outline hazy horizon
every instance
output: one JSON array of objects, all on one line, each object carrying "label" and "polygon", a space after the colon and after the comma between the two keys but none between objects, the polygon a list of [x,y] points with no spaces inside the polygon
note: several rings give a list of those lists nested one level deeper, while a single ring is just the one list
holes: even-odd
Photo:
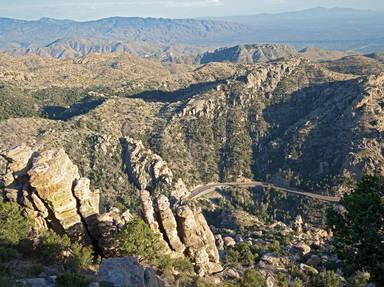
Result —
[{"label": "hazy horizon", "polygon": [[68,19],[72,20],[83,21],[112,17],[143,17],[166,18],[183,18],[216,17],[260,14],[267,13],[274,13],[291,12],[309,9],[318,7],[329,8],[340,8],[364,10],[384,10],[384,2],[380,3],[376,0],[368,0],[363,3],[359,1],[333,0],[328,1],[306,0],[236,0],[236,6],[233,0],[124,0],[108,1],[96,0],[92,1],[88,0],[71,0],[67,1],[51,0],[39,0],[35,1],[25,0],[15,0],[11,3],[0,3],[0,17],[14,18],[28,20],[34,20],[42,18]]}]

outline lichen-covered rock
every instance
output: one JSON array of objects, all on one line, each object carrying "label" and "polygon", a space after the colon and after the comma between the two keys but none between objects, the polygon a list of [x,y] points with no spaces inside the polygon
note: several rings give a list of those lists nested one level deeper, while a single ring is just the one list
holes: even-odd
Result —
[{"label": "lichen-covered rock", "polygon": [[160,233],[159,229],[159,225],[156,219],[155,218],[155,213],[151,196],[149,192],[145,190],[144,190],[140,192],[140,196],[142,204],[143,218],[145,222],[149,225],[154,232],[159,233]]},{"label": "lichen-covered rock", "polygon": [[182,205],[177,208],[177,218],[179,225],[178,229],[181,240],[187,248],[187,252],[195,262],[198,268],[199,274],[212,273],[221,270],[218,251],[216,247],[214,236],[201,212],[201,210],[195,206]]},{"label": "lichen-covered rock", "polygon": [[122,143],[126,151],[125,162],[127,167],[127,171],[131,179],[140,190],[140,196],[142,203],[143,219],[150,226],[153,231],[161,234],[164,241],[169,247],[169,252],[176,256],[183,256],[188,253],[194,263],[199,274],[207,274],[221,270],[218,251],[216,247],[214,236],[207,223],[200,209],[192,205],[191,207],[183,203],[183,199],[188,198],[189,192],[184,182],[181,179],[175,180],[172,172],[162,158],[145,148],[141,142],[127,137]]},{"label": "lichen-covered rock", "polygon": [[51,150],[43,152],[33,158],[31,167],[28,171],[30,186],[35,189],[38,196],[49,208],[58,224],[65,230],[73,226],[81,223],[81,218],[77,206],[77,202],[73,192],[74,182],[80,177],[77,168],[72,162],[66,154],[64,150],[60,149],[61,150]]},{"label": "lichen-covered rock", "polygon": [[302,215],[297,215],[293,224],[293,228],[296,232],[300,234],[301,233],[303,232],[303,220],[301,216]]},{"label": "lichen-covered rock", "polygon": [[294,245],[293,246],[294,250],[295,250],[302,256],[303,256],[311,252],[311,247],[303,242],[300,242]]},{"label": "lichen-covered rock", "polygon": [[172,250],[176,252],[181,254],[184,252],[185,248],[184,244],[180,240],[177,229],[177,223],[174,215],[170,206],[168,198],[161,194],[157,201],[157,207],[159,212],[159,216],[161,221],[162,227],[165,233],[166,240],[169,244]]},{"label": "lichen-covered rock", "polygon": [[76,180],[74,184],[73,191],[74,195],[80,204],[79,211],[82,217],[86,220],[90,217],[94,215],[99,214],[100,196],[99,190],[91,191],[90,186],[90,180],[86,178],[81,178]]},{"label": "lichen-covered rock", "polygon": [[228,236],[227,237],[223,237],[225,238],[223,239],[225,247],[234,247],[236,244],[235,238],[234,240],[232,237]]},{"label": "lichen-covered rock", "polygon": [[96,248],[106,257],[114,256],[116,253],[116,247],[115,234],[118,233],[131,218],[128,211],[121,214],[117,209],[113,209],[107,213],[99,214],[96,216],[92,216],[88,219],[93,221],[89,222],[88,229],[93,238],[96,239],[97,244]]},{"label": "lichen-covered rock", "polygon": [[24,209],[23,214],[35,219],[35,231],[38,232],[49,227],[55,231],[61,233],[65,232],[76,239],[89,241],[92,236],[88,231],[91,224],[96,224],[95,219],[99,213],[99,200],[100,196],[98,191],[91,191],[88,179],[80,177],[77,166],[73,164],[63,149],[48,150],[40,152],[33,149],[25,145],[21,145],[10,149],[1,153],[1,155],[7,162],[6,170],[3,182],[7,182],[2,192],[7,200],[19,203]]},{"label": "lichen-covered rock", "polygon": [[18,146],[17,146],[4,151],[0,152],[0,156],[2,156],[8,162],[3,180],[6,187],[11,184],[17,179],[21,176],[26,175],[28,169],[30,165],[30,161],[33,154],[33,150],[29,147],[23,144]]}]

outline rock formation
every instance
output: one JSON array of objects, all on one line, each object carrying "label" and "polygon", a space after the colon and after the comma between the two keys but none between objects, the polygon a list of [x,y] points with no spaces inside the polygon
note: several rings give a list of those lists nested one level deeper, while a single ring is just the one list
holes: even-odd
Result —
[{"label": "rock formation", "polygon": [[[40,151],[35,152],[32,148],[23,145],[0,153],[3,158],[8,162],[3,180],[4,185],[3,192],[6,200],[19,203],[23,208],[24,215],[32,217],[35,221],[35,228],[36,232],[49,228],[61,234],[66,233],[74,239],[92,243],[97,250],[106,256],[114,254],[113,234],[119,231],[130,219],[130,215],[126,213],[120,215],[119,211],[114,209],[107,213],[100,214],[99,206],[100,196],[99,192],[90,190],[90,179],[82,178],[79,174],[78,167],[71,161],[63,149]],[[183,201],[187,196],[189,192],[184,183],[181,179],[175,180],[172,172],[164,161],[159,156],[144,148],[143,143],[128,138],[126,144],[127,152],[126,163],[130,177],[140,190],[140,196],[142,203],[142,217],[153,231],[161,235],[171,254],[177,257],[188,255],[196,265],[196,271],[202,275],[221,270],[218,251],[215,244],[215,239],[200,209],[192,203]]]},{"label": "rock formation", "polygon": [[8,163],[2,180],[4,185],[3,193],[6,200],[19,203],[23,208],[23,214],[35,219],[35,233],[49,228],[61,234],[66,233],[74,239],[95,244],[97,248],[103,249],[110,246],[111,233],[116,231],[119,226],[124,225],[126,219],[115,212],[100,215],[99,204],[100,196],[99,191],[91,191],[89,179],[80,177],[77,166],[73,164],[63,149],[33,152],[33,149],[25,145],[21,145],[0,153],[0,154]]},{"label": "rock formation", "polygon": [[[197,272],[201,275],[207,274],[221,270],[218,251],[215,244],[215,239],[200,209],[192,203],[184,201],[189,192],[184,183],[181,179],[175,180],[172,172],[161,157],[146,149],[140,141],[127,138],[123,143],[126,150],[125,165],[126,163],[128,173],[131,179],[140,190],[140,196],[142,203],[143,218],[153,231],[161,234],[163,239],[169,248],[169,252],[177,256],[188,255],[195,264]],[[166,196],[170,195],[170,199]]]}]

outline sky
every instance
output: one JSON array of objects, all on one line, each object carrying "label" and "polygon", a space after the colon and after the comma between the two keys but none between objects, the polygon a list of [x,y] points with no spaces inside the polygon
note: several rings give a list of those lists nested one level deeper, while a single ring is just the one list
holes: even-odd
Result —
[{"label": "sky", "polygon": [[132,16],[153,17],[176,18],[185,18],[215,16],[224,16],[266,13],[273,13],[299,10],[321,6],[322,7],[340,7],[370,10],[384,10],[384,0],[108,0],[0,0],[0,17],[6,17],[24,19],[38,19],[42,17],[48,17],[62,19],[87,20],[96,19],[113,16]]}]

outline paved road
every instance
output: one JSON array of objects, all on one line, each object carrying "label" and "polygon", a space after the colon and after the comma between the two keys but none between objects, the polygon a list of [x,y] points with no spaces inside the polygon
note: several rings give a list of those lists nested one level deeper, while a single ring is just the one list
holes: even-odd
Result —
[{"label": "paved road", "polygon": [[191,195],[190,195],[189,199],[196,199],[202,196],[212,192],[217,188],[229,187],[233,187],[235,186],[248,188],[253,187],[269,187],[292,194],[298,195],[329,202],[339,202],[341,197],[335,197],[323,195],[307,192],[303,192],[298,190],[294,190],[289,188],[281,187],[271,184],[262,182],[254,181],[249,182],[239,182],[217,183],[212,183],[202,186],[200,186],[191,191]]}]

